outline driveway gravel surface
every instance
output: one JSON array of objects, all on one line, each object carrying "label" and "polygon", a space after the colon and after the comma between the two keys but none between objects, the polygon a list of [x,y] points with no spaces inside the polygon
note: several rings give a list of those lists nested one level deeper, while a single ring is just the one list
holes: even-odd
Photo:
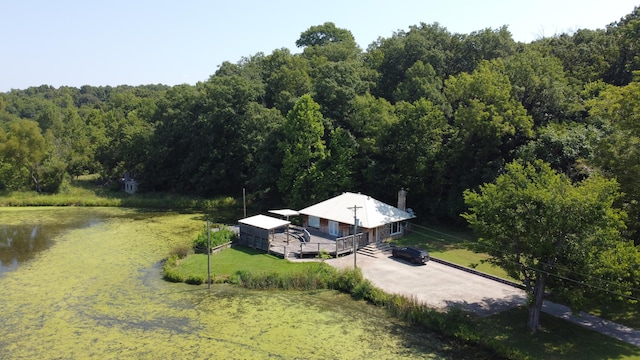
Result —
[{"label": "driveway gravel surface", "polygon": [[[420,301],[430,306],[444,309],[455,306],[473,311],[482,317],[511,308],[525,303],[526,295],[524,291],[514,287],[441,264],[431,261],[424,265],[415,265],[405,261],[396,259],[385,252],[374,257],[358,255],[356,261],[364,276],[376,286],[389,293],[394,293],[415,297]],[[343,257],[326,261],[336,268],[353,268],[353,255]]]}]

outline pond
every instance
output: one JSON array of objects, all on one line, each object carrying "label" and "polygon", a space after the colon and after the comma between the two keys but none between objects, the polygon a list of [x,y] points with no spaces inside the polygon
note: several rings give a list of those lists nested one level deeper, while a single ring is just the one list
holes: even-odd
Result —
[{"label": "pond", "polygon": [[303,359],[350,358],[359,359],[476,358],[476,355],[442,342],[435,335],[417,331],[384,315],[381,310],[332,291],[300,292],[251,291],[228,285],[218,285],[211,287],[166,283],[161,278],[161,262],[176,245],[190,242],[203,227],[203,219],[197,214],[157,213],[115,208],[0,208],[0,259],[2,263],[0,277],[0,352],[4,359],[39,358],[43,359],[76,358],[210,358],[255,359],[268,358]]}]

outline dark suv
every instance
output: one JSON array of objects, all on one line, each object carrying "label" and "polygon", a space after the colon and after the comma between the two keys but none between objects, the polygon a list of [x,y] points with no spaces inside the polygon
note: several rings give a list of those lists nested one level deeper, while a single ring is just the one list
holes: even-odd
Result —
[{"label": "dark suv", "polygon": [[392,249],[392,255],[393,257],[406,259],[415,264],[425,264],[429,259],[429,255],[427,251],[411,247],[396,247]]}]

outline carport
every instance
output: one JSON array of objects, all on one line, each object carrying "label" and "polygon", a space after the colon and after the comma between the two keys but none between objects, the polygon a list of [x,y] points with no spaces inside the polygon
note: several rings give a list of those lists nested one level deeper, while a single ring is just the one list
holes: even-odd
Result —
[{"label": "carport", "polygon": [[261,249],[268,252],[269,250],[271,241],[273,241],[277,229],[283,229],[288,235],[290,222],[272,217],[263,215],[256,215],[254,216],[239,220],[239,244],[254,248]]}]

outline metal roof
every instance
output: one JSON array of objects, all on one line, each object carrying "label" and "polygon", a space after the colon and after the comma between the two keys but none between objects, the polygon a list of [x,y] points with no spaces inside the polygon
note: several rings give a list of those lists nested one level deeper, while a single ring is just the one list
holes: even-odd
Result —
[{"label": "metal roof", "polygon": [[254,216],[239,220],[239,223],[259,228],[267,230],[271,230],[277,228],[291,224],[289,223],[291,222],[264,215],[256,215]]},{"label": "metal roof", "polygon": [[357,216],[359,220],[359,226],[371,229],[390,223],[407,220],[415,217],[414,215],[395,207],[382,202],[364,194],[345,192],[345,193],[306,208],[299,211],[300,214],[308,215],[340,222],[348,224],[353,224],[354,220],[354,215],[353,206],[358,207],[357,212]]},{"label": "metal roof", "polygon": [[280,209],[278,210],[269,210],[270,213],[272,213],[283,216],[287,217],[291,216],[295,216],[299,215],[299,212],[291,209]]}]

